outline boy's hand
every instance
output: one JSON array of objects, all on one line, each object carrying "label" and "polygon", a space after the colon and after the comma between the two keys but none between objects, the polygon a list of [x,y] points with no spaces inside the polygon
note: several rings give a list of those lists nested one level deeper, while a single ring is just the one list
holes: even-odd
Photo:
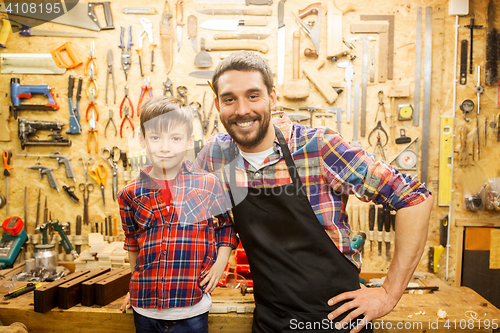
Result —
[{"label": "boy's hand", "polygon": [[124,301],[123,302],[120,309],[123,313],[125,313],[127,309],[131,307],[130,302],[130,293],[128,292],[125,297]]},{"label": "boy's hand", "polygon": [[216,261],[213,265],[205,274],[203,279],[199,285],[204,286],[204,292],[207,293],[211,293],[215,288],[222,275],[226,265],[227,264],[221,261]]}]

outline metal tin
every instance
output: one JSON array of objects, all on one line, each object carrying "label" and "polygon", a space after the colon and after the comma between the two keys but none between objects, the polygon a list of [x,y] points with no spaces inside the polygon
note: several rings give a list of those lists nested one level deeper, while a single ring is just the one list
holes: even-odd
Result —
[{"label": "metal tin", "polygon": [[43,245],[39,245],[35,246],[36,252],[34,256],[37,268],[44,268],[49,269],[56,270],[58,263],[58,254],[55,250],[55,246],[52,244],[47,244]]}]

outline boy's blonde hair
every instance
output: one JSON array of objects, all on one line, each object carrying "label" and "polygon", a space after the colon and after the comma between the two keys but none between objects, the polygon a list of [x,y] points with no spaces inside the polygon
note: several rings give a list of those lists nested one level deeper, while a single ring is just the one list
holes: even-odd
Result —
[{"label": "boy's blonde hair", "polygon": [[170,130],[173,126],[186,125],[187,131],[187,136],[190,137],[193,132],[193,112],[190,107],[183,105],[183,101],[175,97],[164,96],[160,97],[154,97],[148,100],[141,107],[140,124],[141,134],[145,137],[145,130],[155,130],[159,132],[165,132]]}]

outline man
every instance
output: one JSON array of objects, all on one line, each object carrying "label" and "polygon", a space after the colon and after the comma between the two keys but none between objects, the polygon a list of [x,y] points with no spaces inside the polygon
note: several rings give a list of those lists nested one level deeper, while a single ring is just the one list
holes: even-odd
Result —
[{"label": "man", "polygon": [[[248,257],[254,282],[255,310],[252,332],[283,332],[301,329],[311,332],[328,331],[353,332],[368,331],[365,325],[372,320],[384,316],[394,308],[402,295],[421,257],[425,244],[430,213],[433,203],[432,197],[423,184],[381,162],[375,162],[364,150],[351,147],[333,130],[323,127],[313,129],[299,124],[293,124],[283,111],[271,120],[271,111],[275,106],[277,97],[273,84],[272,72],[266,61],[250,52],[243,51],[232,54],[218,65],[212,79],[216,105],[220,119],[229,134],[218,133],[212,137],[197,158],[196,165],[212,172],[217,172],[230,192],[233,203],[232,210],[235,226]],[[397,211],[396,220],[396,235],[394,257],[383,286],[379,288],[360,288],[358,277],[361,264],[360,253],[350,247],[349,236],[350,230],[345,209],[349,195],[354,195],[363,201],[371,201]]]}]

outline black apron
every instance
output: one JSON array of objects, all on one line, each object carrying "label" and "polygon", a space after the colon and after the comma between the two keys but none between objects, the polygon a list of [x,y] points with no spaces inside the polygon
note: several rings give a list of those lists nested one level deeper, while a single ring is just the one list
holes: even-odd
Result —
[{"label": "black apron", "polygon": [[[249,263],[254,284],[255,308],[252,332],[294,332],[298,330],[308,332],[349,332],[353,327],[336,331],[334,323],[345,317],[345,313],[331,322],[327,319],[327,315],[346,301],[332,307],[327,304],[329,299],[346,291],[352,291],[360,288],[358,269],[338,249],[319,222],[304,191],[302,184],[285,139],[279,129],[275,125],[275,130],[293,183],[278,187],[262,188],[236,188],[235,161],[236,147],[232,144],[230,171],[231,197],[236,230],[245,249]],[[235,191],[249,191],[243,201],[235,206],[233,199]]]}]

